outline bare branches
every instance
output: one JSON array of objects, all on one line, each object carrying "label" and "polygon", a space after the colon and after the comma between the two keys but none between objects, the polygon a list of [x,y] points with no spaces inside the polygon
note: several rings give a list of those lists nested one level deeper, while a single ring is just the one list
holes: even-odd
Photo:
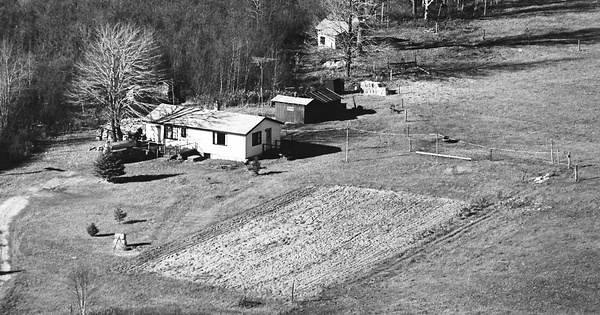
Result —
[{"label": "bare branches", "polygon": [[80,265],[73,269],[67,276],[66,283],[77,302],[77,306],[80,315],[85,315],[90,303],[90,295],[92,295],[95,290],[94,284],[95,276],[94,272],[87,266]]},{"label": "bare branches", "polygon": [[130,25],[122,24],[100,26],[96,31],[96,37],[86,44],[87,48],[82,60],[75,65],[77,74],[67,95],[71,103],[82,103],[100,110],[103,114],[113,125],[113,130],[119,129],[121,118],[128,116],[144,116],[148,106],[139,100],[149,97],[156,89],[157,84],[164,78],[159,68],[161,56],[152,32],[146,31]]},{"label": "bare branches", "polygon": [[26,69],[26,60],[19,55],[17,50],[11,42],[4,40],[0,41],[0,135],[8,124],[13,111],[14,111],[15,102],[25,82],[28,73]]}]

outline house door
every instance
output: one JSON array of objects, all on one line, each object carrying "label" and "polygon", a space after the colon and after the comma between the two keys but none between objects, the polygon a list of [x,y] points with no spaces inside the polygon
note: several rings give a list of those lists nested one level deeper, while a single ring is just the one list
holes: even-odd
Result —
[{"label": "house door", "polygon": [[272,130],[271,128],[267,128],[266,130],[265,128],[265,142],[269,147],[272,143]]},{"label": "house door", "polygon": [[161,142],[162,140],[162,135],[161,126],[156,126],[155,129],[156,127],[156,132],[157,142]]}]

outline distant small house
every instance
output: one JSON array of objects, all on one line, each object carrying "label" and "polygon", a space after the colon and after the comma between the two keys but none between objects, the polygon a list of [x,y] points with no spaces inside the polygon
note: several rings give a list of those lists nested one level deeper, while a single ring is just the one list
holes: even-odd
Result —
[{"label": "distant small house", "polygon": [[[327,19],[323,19],[315,28],[317,32],[318,43],[318,47],[323,48],[328,48],[335,49],[339,46],[337,42],[339,37],[347,34],[350,30],[348,23],[345,21],[335,21]],[[358,19],[353,20],[353,26],[358,23]]]},{"label": "distant small house", "polygon": [[306,92],[303,97],[295,97],[279,95],[272,99],[272,103],[275,107],[276,111],[276,119],[280,121],[294,123],[313,123],[325,121],[338,118],[343,115],[346,108],[344,103],[341,103],[341,96],[327,88],[314,91]]},{"label": "distant small house", "polygon": [[377,95],[384,96],[388,94],[388,92],[387,88],[384,84],[380,82],[370,81],[363,81],[359,83],[363,93],[369,95]]},{"label": "distant small house", "polygon": [[146,117],[146,136],[150,139],[162,143],[168,146],[177,146],[196,149],[207,158],[242,161],[258,155],[272,148],[278,147],[281,139],[282,122],[266,117],[219,111],[208,110],[187,106],[161,104]]}]

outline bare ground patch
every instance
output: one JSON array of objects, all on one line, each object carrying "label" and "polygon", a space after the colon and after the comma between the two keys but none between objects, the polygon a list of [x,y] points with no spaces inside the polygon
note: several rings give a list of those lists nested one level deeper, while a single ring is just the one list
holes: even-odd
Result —
[{"label": "bare ground patch", "polygon": [[293,287],[295,298],[302,299],[317,295],[324,288],[346,280],[371,269],[377,262],[403,251],[421,237],[422,232],[454,219],[465,203],[443,198],[434,198],[406,193],[345,186],[312,187],[299,194],[286,195],[283,203],[272,203],[258,215],[253,211],[250,220],[234,218],[230,224],[224,223],[201,241],[181,249],[141,263],[138,268],[144,271],[158,273],[172,278],[190,281],[279,298],[289,298]]}]

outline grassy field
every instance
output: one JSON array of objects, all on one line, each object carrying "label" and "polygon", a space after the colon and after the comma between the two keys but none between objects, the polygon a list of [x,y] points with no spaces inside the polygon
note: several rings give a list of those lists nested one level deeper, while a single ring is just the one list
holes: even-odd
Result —
[{"label": "grassy field", "polygon": [[[600,274],[597,221],[600,146],[598,120],[600,40],[598,1],[549,1],[546,5],[528,6],[497,12],[493,17],[442,27],[439,35],[421,30],[389,30],[385,32],[438,43],[430,48],[398,52],[409,56],[416,52],[423,68],[432,73],[402,76],[387,84],[399,88],[399,93],[385,97],[346,95],[345,100],[351,108],[355,103],[371,111],[354,119],[301,126],[286,126],[286,137],[309,144],[298,144],[304,155],[294,160],[277,159],[263,160],[262,176],[254,176],[241,165],[211,160],[193,164],[157,159],[127,165],[123,183],[110,184],[91,176],[91,165],[98,153],[88,149],[99,144],[87,133],[53,139],[47,150],[23,166],[0,173],[1,203],[12,196],[27,196],[30,204],[12,222],[10,241],[12,279],[2,286],[2,314],[68,314],[74,298],[64,280],[75,266],[86,265],[98,274],[90,309],[144,311],[148,314],[535,314],[594,314],[600,307]],[[329,282],[315,297],[293,302],[251,294],[237,287],[182,280],[154,273],[120,272],[121,267],[163,245],[192,235],[297,189],[326,186],[373,190],[382,194],[395,193],[450,199],[472,205],[489,206],[448,231],[434,231],[423,246],[380,259],[342,282]],[[439,153],[471,157],[474,161],[434,158],[409,152],[408,129],[413,150],[436,152],[436,133],[461,140],[457,143],[438,142]],[[128,253],[112,252],[112,233],[127,232],[128,241],[138,246]],[[581,171],[581,180],[575,184],[564,154],[569,152]],[[112,217],[116,206],[128,212],[128,224],[118,224]],[[239,307],[239,301],[245,294],[261,303],[252,308]],[[105,236],[90,237],[84,228],[93,221]],[[409,115],[392,113],[389,106],[403,104]],[[551,146],[560,157],[560,164],[551,162]],[[548,180],[537,185],[532,179],[550,173]],[[462,45],[449,44],[454,37]],[[349,135],[346,163],[346,131]]]}]

